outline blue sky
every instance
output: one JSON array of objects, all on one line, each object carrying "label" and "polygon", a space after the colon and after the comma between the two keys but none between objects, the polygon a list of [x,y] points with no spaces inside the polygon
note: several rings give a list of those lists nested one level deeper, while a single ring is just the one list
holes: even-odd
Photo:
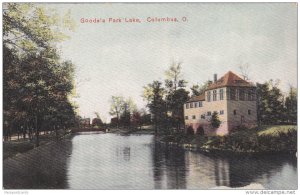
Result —
[{"label": "blue sky", "polygon": [[[254,82],[262,82],[272,79],[281,79],[281,89],[287,90],[289,85],[297,86],[297,7],[296,3],[164,3],[148,4],[104,3],[100,4],[57,4],[45,5],[56,9],[63,13],[70,10],[77,27],[75,31],[69,34],[70,38],[59,45],[63,58],[71,60],[77,67],[77,80],[84,81],[75,88],[80,97],[76,99],[81,116],[94,117],[94,112],[99,112],[104,120],[109,120],[109,100],[112,95],[121,95],[125,97],[132,97],[140,109],[147,103],[141,97],[144,86],[154,80],[164,80],[164,72],[173,60],[183,62],[183,75],[189,86],[212,79],[215,72],[220,77],[230,70],[236,73],[240,73],[239,66],[243,64],[250,64],[250,79]],[[140,18],[143,23],[100,23],[94,24],[80,23],[80,18]],[[147,17],[176,17],[180,19],[185,16],[188,21],[175,23],[150,23],[146,21]]]}]

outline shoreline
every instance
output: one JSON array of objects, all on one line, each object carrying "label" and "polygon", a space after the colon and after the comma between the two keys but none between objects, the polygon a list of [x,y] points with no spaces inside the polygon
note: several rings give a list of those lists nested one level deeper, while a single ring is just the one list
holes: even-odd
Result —
[{"label": "shoreline", "polygon": [[225,157],[232,156],[254,156],[273,155],[280,155],[289,156],[297,158],[297,151],[295,152],[292,151],[288,153],[284,151],[274,151],[270,152],[246,151],[241,151],[225,150],[218,148],[211,148],[207,149],[200,147],[195,144],[183,144],[171,142],[165,142],[160,140],[156,140],[158,143],[163,145],[167,147],[177,147],[187,151],[198,152],[207,155],[220,156],[227,156]]},{"label": "shoreline", "polygon": [[[99,129],[99,131],[91,131],[75,132],[69,131],[57,139],[54,137],[47,137],[41,140],[40,145],[41,146],[45,145],[65,139],[71,138],[79,133],[96,133],[94,134],[103,133],[109,133],[127,136],[130,135],[152,135],[155,137],[155,141],[168,147],[179,147],[185,150],[199,152],[206,154],[217,154],[221,156],[226,155],[253,155],[286,154],[293,156],[297,158],[297,148],[294,148],[295,143],[296,145],[298,140],[293,137],[297,132],[297,128],[284,134],[276,136],[272,134],[265,136],[259,131],[251,131],[253,132],[242,131],[232,135],[222,136],[211,136],[189,135],[181,133],[167,134],[161,134],[155,135],[154,129],[150,128],[135,129],[127,128],[111,128],[106,131]],[[20,154],[28,152],[36,148],[40,148],[34,146],[34,142],[30,142],[27,140],[19,142],[3,142],[4,149],[3,150],[3,160],[14,157]],[[251,143],[251,142],[254,138],[255,142]],[[263,141],[256,141],[260,139]]]},{"label": "shoreline", "polygon": [[182,133],[173,134],[165,135],[160,135],[156,138],[158,142],[165,145],[170,146],[180,147],[186,150],[202,152],[203,153],[217,153],[221,155],[256,155],[279,154],[286,154],[291,155],[297,157],[297,127],[271,126],[266,126],[259,129],[250,129],[238,131],[228,135],[222,136],[209,136],[193,135],[189,135]]}]

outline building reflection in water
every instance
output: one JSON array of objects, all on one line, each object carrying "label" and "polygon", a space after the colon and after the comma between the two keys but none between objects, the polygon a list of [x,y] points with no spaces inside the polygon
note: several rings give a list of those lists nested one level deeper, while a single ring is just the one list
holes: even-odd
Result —
[{"label": "building reflection in water", "polygon": [[[162,145],[157,143],[154,147],[153,154],[154,177],[155,189],[209,189],[218,186],[225,186],[233,188],[247,186],[254,183],[261,184],[264,188],[271,189],[297,189],[297,169],[297,159],[290,156],[274,155],[270,155],[258,157],[244,156],[236,156],[205,155],[198,152],[185,151],[179,148]],[[290,182],[290,184],[284,183],[281,181]]]},{"label": "building reflection in water", "polygon": [[186,187],[186,170],[185,157],[185,153],[182,149],[178,148],[171,148],[165,147],[159,144],[155,144],[154,146],[153,155],[153,167],[154,175],[153,173],[154,181],[154,188],[157,189],[185,189]]},{"label": "building reflection in water", "polygon": [[273,190],[280,189],[297,189],[297,160],[295,157],[279,155],[269,155],[258,157],[214,155],[210,153],[205,155],[198,152],[186,151],[178,147],[168,147],[155,142],[155,137],[150,135],[136,136],[120,136],[113,134],[97,135],[76,135],[70,140],[64,140],[40,147],[25,154],[19,155],[13,158],[3,160],[3,184],[5,189],[71,188],[72,189],[206,189],[215,188],[216,186],[241,187],[254,183],[261,184],[264,188]]}]

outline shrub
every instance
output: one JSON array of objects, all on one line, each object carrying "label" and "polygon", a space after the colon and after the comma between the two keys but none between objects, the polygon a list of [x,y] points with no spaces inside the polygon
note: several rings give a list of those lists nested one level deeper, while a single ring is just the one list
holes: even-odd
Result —
[{"label": "shrub", "polygon": [[213,112],[211,120],[211,124],[213,128],[218,128],[220,126],[221,122],[219,119],[218,114],[217,112]]}]

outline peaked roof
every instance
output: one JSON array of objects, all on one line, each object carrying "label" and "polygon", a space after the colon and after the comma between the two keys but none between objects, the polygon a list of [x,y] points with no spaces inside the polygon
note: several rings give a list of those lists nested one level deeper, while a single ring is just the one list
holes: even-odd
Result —
[{"label": "peaked roof", "polygon": [[250,87],[254,87],[254,85],[241,78],[237,75],[234,73],[230,71],[228,71],[225,75],[215,82],[213,83],[208,86],[207,90],[223,87],[228,86],[239,86]]},{"label": "peaked roof", "polygon": [[[210,84],[206,90],[209,90],[218,88],[228,86],[236,86],[250,87],[254,87],[254,85],[241,78],[237,75],[234,73],[230,71],[228,71],[225,75],[215,82]],[[202,95],[191,97],[187,102],[205,101],[205,94],[201,94]]]}]

